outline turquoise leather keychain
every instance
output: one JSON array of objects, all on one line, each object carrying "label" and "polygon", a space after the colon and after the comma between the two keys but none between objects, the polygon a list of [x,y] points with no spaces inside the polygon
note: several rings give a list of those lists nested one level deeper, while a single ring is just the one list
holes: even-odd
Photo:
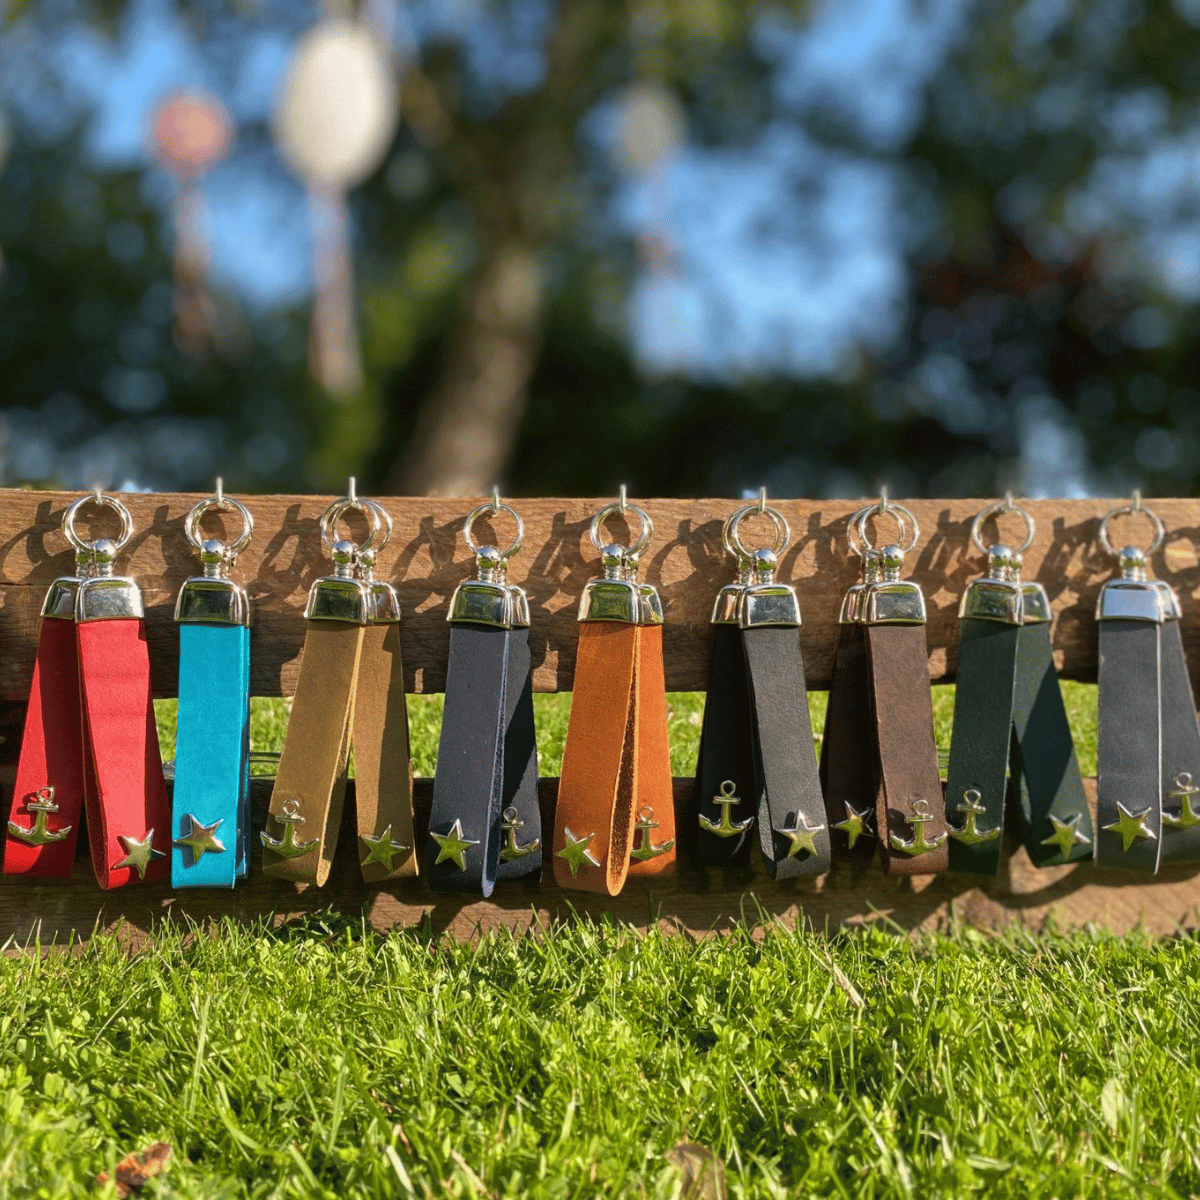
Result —
[{"label": "turquoise leather keychain", "polygon": [[[199,552],[204,574],[187,580],[179,593],[175,616],[180,632],[179,696],[172,817],[171,879],[173,887],[230,887],[248,874],[249,808],[249,602],[244,588],[229,578],[229,570],[252,537],[253,517],[241,503],[224,496],[219,479],[216,493],[193,506],[184,522],[187,539]],[[244,525],[241,534],[231,545],[200,537],[200,521],[208,511],[238,511]]]}]

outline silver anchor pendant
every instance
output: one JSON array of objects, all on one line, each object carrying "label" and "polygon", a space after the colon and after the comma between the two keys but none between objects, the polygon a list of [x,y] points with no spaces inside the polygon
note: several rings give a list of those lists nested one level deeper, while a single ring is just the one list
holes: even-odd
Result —
[{"label": "silver anchor pendant", "polygon": [[305,818],[299,816],[297,800],[290,798],[283,803],[283,814],[274,818],[284,826],[284,835],[282,839],[276,839],[268,835],[265,830],[260,833],[262,844],[268,849],[285,858],[299,857],[307,853],[317,845],[317,839],[304,842],[296,842],[296,825],[304,823]]},{"label": "silver anchor pendant", "polygon": [[987,810],[982,801],[981,791],[971,787],[964,792],[963,799],[956,807],[956,811],[964,814],[963,826],[957,827],[948,824],[949,837],[968,845],[973,845],[992,841],[999,837],[1001,832],[999,827],[988,830],[980,830],[977,824],[979,817],[985,815]]},{"label": "silver anchor pendant", "polygon": [[1178,815],[1174,815],[1164,810],[1162,816],[1162,825],[1174,829],[1190,829],[1200,823],[1200,815],[1193,806],[1195,797],[1200,793],[1200,788],[1195,787],[1190,772],[1179,772],[1174,779],[1174,789],[1169,794],[1169,798],[1178,801],[1180,806]]},{"label": "silver anchor pendant", "polygon": [[712,798],[714,804],[720,806],[721,816],[718,824],[702,813],[698,818],[700,828],[723,838],[733,837],[745,832],[753,825],[755,817],[751,816],[744,821],[736,822],[731,821],[730,807],[741,803],[740,799],[735,793],[736,786],[733,780],[726,780],[720,786],[718,795]]},{"label": "silver anchor pendant", "polygon": [[659,827],[659,823],[653,820],[653,810],[651,806],[643,806],[639,812],[639,819],[635,827],[640,837],[630,856],[642,862],[666,854],[675,844],[676,839],[672,838],[656,846],[651,844],[652,831]]},{"label": "silver anchor pendant", "polygon": [[524,822],[519,819],[518,810],[512,806],[504,810],[502,830],[506,840],[500,852],[500,860],[506,862],[513,861],[527,856],[539,848],[541,840],[536,838],[524,846],[517,844],[517,832],[524,827]]},{"label": "silver anchor pendant", "polygon": [[50,830],[47,824],[49,814],[59,812],[59,806],[54,803],[55,789],[51,785],[38,789],[35,799],[26,802],[25,807],[28,812],[35,814],[35,821],[32,827],[26,828],[13,821],[8,821],[8,830],[11,835],[31,845],[38,846],[58,842],[67,838],[72,830],[73,826],[66,826],[57,831]]},{"label": "silver anchor pendant", "polygon": [[945,832],[934,836],[931,840],[926,838],[925,827],[936,819],[927,801],[919,798],[913,805],[913,815],[907,819],[914,830],[914,837],[907,841],[895,834],[890,834],[890,844],[893,849],[914,857],[940,847],[946,840],[947,836]]}]

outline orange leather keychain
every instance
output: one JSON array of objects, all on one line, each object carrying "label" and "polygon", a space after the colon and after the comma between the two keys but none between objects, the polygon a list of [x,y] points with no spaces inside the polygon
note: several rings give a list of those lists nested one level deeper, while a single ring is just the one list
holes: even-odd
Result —
[{"label": "orange leather keychain", "polygon": [[[653,525],[646,511],[627,503],[623,489],[621,500],[600,509],[591,521],[590,538],[600,554],[605,576],[586,585],[579,609],[580,632],[572,703],[559,788],[552,852],[554,876],[561,887],[617,895],[628,878],[673,874],[675,859],[675,827],[662,650],[662,607],[655,587],[638,581],[638,557],[653,537]],[[600,533],[606,519],[631,510],[641,521],[641,534],[630,548],[601,543]]]}]

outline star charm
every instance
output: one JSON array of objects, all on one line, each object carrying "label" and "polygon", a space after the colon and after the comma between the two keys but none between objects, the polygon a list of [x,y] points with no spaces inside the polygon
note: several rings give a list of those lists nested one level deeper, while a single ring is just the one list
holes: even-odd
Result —
[{"label": "star charm", "polygon": [[590,833],[581,838],[575,836],[568,827],[564,827],[566,842],[563,848],[556,852],[556,856],[563,858],[569,865],[572,877],[576,877],[580,866],[586,863],[593,867],[599,867],[600,863],[590,851],[588,847],[594,833]]},{"label": "star charm", "polygon": [[374,863],[382,864],[389,874],[393,869],[393,860],[396,855],[406,853],[411,847],[392,840],[391,835],[392,826],[389,824],[379,836],[373,837],[362,834],[361,839],[369,848],[369,852],[361,864],[363,868]]},{"label": "star charm", "polygon": [[872,836],[869,826],[870,809],[859,811],[853,808],[848,802],[844,802],[844,807],[847,815],[845,820],[834,824],[833,828],[844,831],[848,837],[848,848],[852,849],[860,836]]},{"label": "star charm", "polygon": [[434,865],[447,861],[453,861],[460,870],[465,870],[465,854],[468,848],[479,845],[479,841],[464,838],[460,819],[456,819],[447,834],[440,834],[430,831],[430,836],[439,844],[439,852]]},{"label": "star charm", "polygon": [[794,817],[790,828],[786,826],[776,831],[779,835],[790,840],[791,845],[785,858],[790,858],[797,855],[801,849],[805,850],[812,856],[816,856],[815,835],[826,828],[822,823],[812,828],[808,826],[806,819],[802,813],[797,813]]},{"label": "star charm", "polygon": [[1133,813],[1118,801],[1119,816],[1117,821],[1101,827],[1105,830],[1117,833],[1122,837],[1123,851],[1128,851],[1136,840],[1156,840],[1156,835],[1145,823],[1144,818],[1151,812],[1148,807],[1137,813]]},{"label": "star charm", "polygon": [[191,866],[195,865],[205,853],[223,853],[226,849],[223,843],[214,836],[216,831],[223,822],[223,818],[207,826],[200,823],[194,815],[186,814],[190,827],[190,831],[187,836],[174,839],[174,845],[191,849]]},{"label": "star charm", "polygon": [[151,845],[155,831],[151,828],[141,840],[118,834],[118,839],[122,844],[126,852],[126,857],[112,866],[113,871],[124,868],[136,869],[140,879],[144,880],[146,871],[152,862],[166,857],[165,852],[156,849]]},{"label": "star charm", "polygon": [[1057,846],[1063,863],[1067,862],[1071,852],[1076,845],[1089,845],[1090,839],[1076,828],[1082,816],[1077,813],[1065,822],[1050,814],[1050,819],[1054,832],[1040,843]]}]

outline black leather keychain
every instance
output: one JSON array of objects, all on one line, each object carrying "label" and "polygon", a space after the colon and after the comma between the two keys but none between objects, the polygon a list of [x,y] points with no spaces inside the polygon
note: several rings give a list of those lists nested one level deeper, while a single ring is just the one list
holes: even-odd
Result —
[{"label": "black leather keychain", "polygon": [[[1049,634],[1050,604],[1040,584],[1020,581],[1021,554],[1032,542],[1035,527],[1029,514],[1014,504],[1010,497],[979,512],[972,525],[971,540],[988,558],[988,574],[969,585],[960,607],[960,646],[946,804],[950,870],[995,875],[1000,863],[1007,796],[1015,792],[1020,798],[1018,813],[1022,839],[1032,861],[1042,866],[1090,856],[1094,834],[1053,662]],[[986,518],[1017,511],[1026,522],[1026,540],[1016,551],[1001,543],[985,549],[979,533]]]},{"label": "black leather keychain", "polygon": [[[464,523],[464,539],[476,557],[479,578],[462,582],[452,597],[449,616],[451,629],[444,712],[434,784],[427,853],[430,887],[439,891],[465,891],[490,896],[497,881],[541,874],[542,846],[530,670],[528,603],[523,590],[506,582],[506,563],[523,542],[523,525],[516,511],[494,499],[473,509]],[[475,543],[471,526],[481,515],[507,512],[517,523],[517,536],[506,551]]]},{"label": "black leather keychain", "polygon": [[[758,844],[769,873],[778,880],[826,872],[830,864],[830,844],[815,755],[799,639],[800,611],[794,588],[775,580],[777,562],[791,535],[784,517],[761,499],[737,511],[726,524],[726,544],[739,562],[739,583],[722,591],[715,613],[714,653],[697,780],[698,820],[698,860],[704,865],[720,865],[739,857],[757,825]],[[739,538],[740,522],[756,512],[771,518],[776,534],[774,548],[747,551]],[[755,797],[755,808],[745,803],[749,797]]]},{"label": "black leather keychain", "polygon": [[[1097,605],[1099,652],[1098,820],[1097,865],[1156,873],[1160,861],[1189,861],[1200,857],[1200,814],[1196,813],[1194,781],[1200,777],[1200,733],[1179,629],[1180,605],[1169,584],[1147,578],[1148,561],[1161,544],[1165,533],[1160,519],[1142,504],[1137,492],[1130,503],[1113,509],[1100,523],[1099,539],[1106,552],[1118,559],[1121,576],[1103,585]],[[1107,532],[1113,517],[1142,513],[1153,523],[1155,538],[1146,551],[1130,545],[1117,554]]]}]

